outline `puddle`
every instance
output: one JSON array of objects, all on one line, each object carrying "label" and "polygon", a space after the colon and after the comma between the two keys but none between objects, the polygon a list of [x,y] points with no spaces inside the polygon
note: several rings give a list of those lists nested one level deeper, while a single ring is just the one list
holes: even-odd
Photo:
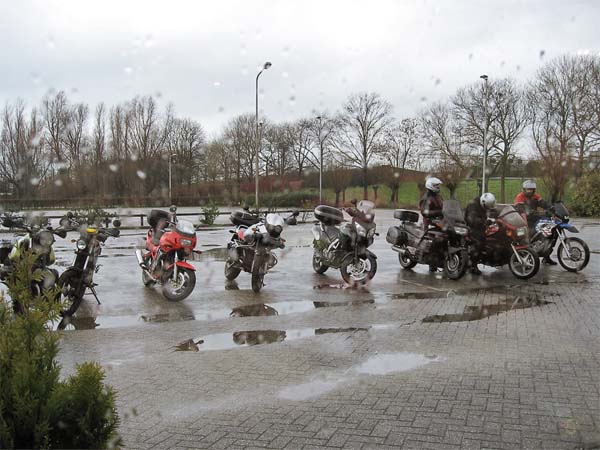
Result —
[{"label": "puddle", "polygon": [[396,372],[409,371],[428,364],[432,362],[440,361],[440,357],[404,352],[390,354],[382,354],[374,356],[370,358],[359,366],[354,369],[358,374],[379,375],[385,375]]},{"label": "puddle", "polygon": [[205,250],[201,249],[202,253],[200,254],[194,254],[193,261],[223,261],[223,262],[227,259],[228,255],[228,249],[223,247],[217,248],[210,248]]},{"label": "puddle", "polygon": [[299,385],[289,386],[281,390],[279,394],[279,397],[286,400],[299,401],[315,398],[325,394],[335,389],[341,381],[324,381],[316,380],[311,382]]},{"label": "puddle", "polygon": [[270,306],[265,304],[255,304],[253,305],[243,306],[235,308],[230,312],[230,317],[249,317],[272,316],[279,314],[277,310]]},{"label": "puddle", "polygon": [[367,304],[374,304],[376,300],[372,299],[366,299],[362,300],[355,300],[339,302],[316,301],[312,301],[315,308],[331,307],[350,306],[357,306]]},{"label": "puddle", "polygon": [[527,285],[494,286],[486,288],[478,287],[430,291],[413,292],[409,292],[393,294],[388,293],[386,297],[393,299],[432,299],[445,298],[454,296],[471,295],[502,294],[509,296],[517,297],[520,291],[527,288],[527,286],[536,285],[546,286],[550,284],[550,280],[539,280],[537,281],[529,281]]},{"label": "puddle", "polygon": [[523,294],[525,295],[509,298],[501,299],[495,304],[468,305],[464,308],[463,313],[457,314],[453,314],[433,315],[425,317],[421,322],[425,323],[462,322],[480,320],[505,312],[513,310],[537,307],[554,303],[539,299],[537,295],[533,294]]}]

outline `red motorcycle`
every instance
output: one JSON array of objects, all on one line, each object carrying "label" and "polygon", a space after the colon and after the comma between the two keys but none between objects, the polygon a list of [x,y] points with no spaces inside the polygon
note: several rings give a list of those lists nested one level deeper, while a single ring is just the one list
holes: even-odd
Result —
[{"label": "red motorcycle", "polygon": [[142,254],[142,250],[136,250],[136,255],[142,271],[142,280],[145,286],[149,287],[159,283],[162,287],[162,293],[169,301],[180,301],[188,297],[194,289],[196,281],[195,267],[186,260],[195,252],[200,253],[194,250],[197,241],[195,228],[191,222],[176,219],[173,213],[160,210],[152,210],[148,216],[148,222],[151,227],[148,231],[146,238],[146,252]]}]

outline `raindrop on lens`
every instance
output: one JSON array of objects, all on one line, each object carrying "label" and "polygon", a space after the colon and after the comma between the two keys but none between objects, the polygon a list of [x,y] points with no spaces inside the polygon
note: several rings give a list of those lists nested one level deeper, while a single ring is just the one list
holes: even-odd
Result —
[{"label": "raindrop on lens", "polygon": [[124,70],[125,74],[128,76],[130,76],[133,72],[133,68],[129,67],[125,67]]},{"label": "raindrop on lens", "polygon": [[142,178],[142,180],[146,178],[146,176],[145,172],[144,172],[140,170],[137,171],[137,175],[141,180]]},{"label": "raindrop on lens", "polygon": [[40,183],[40,179],[37,177],[33,177],[30,179],[30,183],[35,186],[36,186]]},{"label": "raindrop on lens", "polygon": [[219,106],[217,111],[220,113],[223,113],[225,110],[226,109],[222,106]]},{"label": "raindrop on lens", "polygon": [[222,84],[218,81],[215,81],[213,84],[214,87],[220,87],[221,85]]},{"label": "raindrop on lens", "polygon": [[60,179],[56,179],[54,182],[55,185],[59,187],[63,185],[63,181]]},{"label": "raindrop on lens", "polygon": [[545,49],[544,51],[543,49],[539,51],[539,58],[542,59],[543,59],[543,58],[545,54]]},{"label": "raindrop on lens", "polygon": [[111,164],[110,163],[109,168],[112,172],[117,172],[118,170],[118,165],[116,164]]}]

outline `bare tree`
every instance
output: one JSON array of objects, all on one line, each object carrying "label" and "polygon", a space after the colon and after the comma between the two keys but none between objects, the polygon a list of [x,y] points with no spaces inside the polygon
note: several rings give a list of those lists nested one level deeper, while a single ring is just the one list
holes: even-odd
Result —
[{"label": "bare tree", "polygon": [[368,199],[368,168],[374,157],[377,146],[383,138],[383,134],[391,122],[392,105],[375,93],[361,93],[350,96],[344,105],[339,118],[339,131],[332,143],[337,152],[339,162],[348,161],[350,165],[361,169],[362,174],[363,194],[364,198]]},{"label": "bare tree", "polygon": [[318,159],[315,146],[316,142],[314,138],[314,123],[309,119],[301,119],[294,123],[293,127],[286,130],[293,135],[290,138],[292,154],[296,172],[299,177],[303,176],[306,169],[311,168],[319,168]]},{"label": "bare tree", "polygon": [[83,179],[83,169],[82,165],[84,157],[83,151],[86,144],[87,137],[85,132],[87,119],[88,119],[89,109],[87,105],[81,103],[67,109],[67,124],[64,135],[64,140],[66,152],[66,157],[68,164],[71,180],[78,184],[82,183]]},{"label": "bare tree", "polygon": [[190,119],[182,119],[174,118],[170,125],[167,123],[169,130],[166,144],[169,154],[174,154],[176,163],[174,172],[176,180],[181,184],[185,184],[189,187],[198,180],[199,164],[202,148],[205,142],[205,135],[201,124]]},{"label": "bare tree", "polygon": [[49,94],[44,97],[42,101],[42,114],[44,119],[46,131],[45,137],[46,145],[50,152],[58,170],[59,174],[66,171],[65,161],[66,157],[64,149],[65,135],[69,117],[69,110],[66,95],[63,90],[54,95]]}]

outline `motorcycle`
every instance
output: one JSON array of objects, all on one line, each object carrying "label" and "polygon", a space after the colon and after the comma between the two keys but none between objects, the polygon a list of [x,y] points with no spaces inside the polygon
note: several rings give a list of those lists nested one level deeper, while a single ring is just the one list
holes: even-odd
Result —
[{"label": "motorcycle", "polygon": [[363,200],[357,203],[353,201],[353,207],[345,210],[352,218],[352,222],[341,225],[343,218],[342,210],[325,205],[320,205],[315,208],[314,213],[317,220],[312,229],[314,250],[312,260],[313,271],[321,275],[331,267],[340,270],[343,280],[349,284],[366,284],[375,276],[377,269],[377,256],[368,249],[373,243],[376,232],[376,227],[373,210],[375,206],[371,201]]},{"label": "motorcycle", "polygon": [[514,276],[520,279],[528,279],[532,277],[538,272],[540,264],[538,255],[528,243],[528,233],[527,220],[512,205],[507,205],[501,210],[496,219],[490,219],[484,234],[485,239],[479,252],[477,243],[468,236],[469,244],[469,253],[478,263],[490,266],[497,267],[507,264]]},{"label": "motorcycle", "polygon": [[465,241],[468,230],[458,200],[448,200],[444,202],[442,211],[443,219],[435,220],[425,231],[417,224],[419,216],[417,212],[402,209],[394,211],[394,217],[401,221],[400,226],[393,226],[389,228],[385,240],[392,245],[392,249],[398,253],[399,263],[405,269],[411,269],[418,264],[426,264],[432,267],[443,267],[444,274],[448,279],[457,280],[463,276],[467,268],[468,258]]},{"label": "motorcycle", "polygon": [[551,255],[557,242],[560,242],[557,252],[559,262],[566,271],[576,272],[583,270],[589,262],[590,256],[590,251],[587,245],[582,239],[575,237],[566,237],[566,231],[579,234],[579,230],[570,222],[569,212],[562,202],[557,202],[552,206],[548,212],[547,217],[540,218],[535,224],[533,228],[533,235],[530,240],[530,247],[541,257],[546,257]]},{"label": "motorcycle", "polygon": [[276,265],[278,261],[272,250],[279,248],[283,249],[285,240],[280,237],[284,224],[283,218],[277,214],[267,214],[263,220],[246,210],[233,212],[230,216],[230,221],[237,227],[231,231],[232,237],[228,244],[228,257],[225,262],[224,274],[227,280],[235,280],[242,270],[251,273],[251,285],[254,292],[258,293],[264,285],[264,277],[267,272]]},{"label": "motorcycle", "polygon": [[161,210],[152,210],[148,216],[148,222],[151,228],[147,231],[145,251],[144,255],[140,249],[135,250],[138,263],[142,270],[142,282],[147,288],[159,283],[162,288],[162,293],[168,301],[180,301],[188,297],[194,289],[196,282],[195,267],[187,261],[194,253],[200,253],[194,249],[197,241],[195,228],[192,223],[184,220],[175,220],[174,211],[168,212]]},{"label": "motorcycle", "polygon": [[[59,278],[58,271],[50,267],[56,260],[53,246],[56,235],[64,239],[67,231],[61,227],[54,229],[50,225],[42,226],[29,224],[22,218],[16,218],[5,216],[2,220],[2,226],[12,229],[16,228],[25,231],[14,241],[3,239],[0,245],[0,262],[2,266],[0,270],[0,280],[4,282],[9,278],[13,271],[15,264],[24,251],[31,249],[36,255],[32,271],[41,270],[41,279],[33,280],[31,284],[31,292],[33,296],[39,296],[44,290],[54,288]],[[15,313],[19,314],[23,312],[23,306],[14,302],[13,307]]]},{"label": "motorcycle", "polygon": [[59,221],[64,228],[79,231],[79,238],[73,241],[75,245],[75,259],[72,265],[65,270],[59,277],[58,282],[66,309],[61,312],[63,318],[58,326],[59,330],[65,329],[81,304],[87,289],[92,293],[99,306],[101,304],[95,289],[97,285],[92,278],[102,265],[97,264],[98,259],[101,254],[103,245],[110,236],[116,238],[120,236],[120,228],[121,222],[117,219],[113,220],[113,228],[104,228],[86,224],[75,218],[71,213],[69,213]]}]

